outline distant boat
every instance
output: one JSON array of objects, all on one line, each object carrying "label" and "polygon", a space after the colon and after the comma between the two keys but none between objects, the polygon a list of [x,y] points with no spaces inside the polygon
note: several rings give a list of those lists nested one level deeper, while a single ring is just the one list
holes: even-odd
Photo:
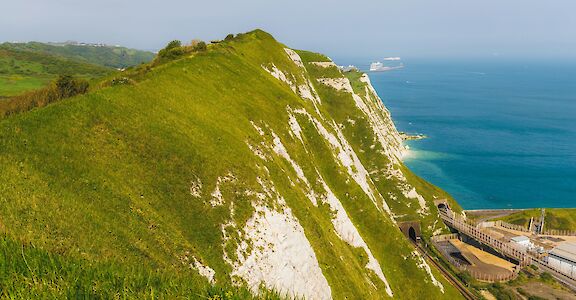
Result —
[{"label": "distant boat", "polygon": [[392,70],[399,69],[403,68],[403,65],[401,64],[398,66],[386,66],[382,63],[378,61],[378,62],[371,63],[370,67],[370,71],[373,72],[389,71]]}]

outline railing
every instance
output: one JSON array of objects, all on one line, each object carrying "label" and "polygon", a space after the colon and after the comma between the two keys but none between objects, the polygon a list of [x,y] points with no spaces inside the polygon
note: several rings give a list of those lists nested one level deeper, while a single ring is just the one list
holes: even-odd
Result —
[{"label": "railing", "polygon": [[432,242],[436,242],[447,241],[457,239],[459,239],[459,234],[457,233],[453,233],[451,234],[447,234],[434,236],[431,238]]},{"label": "railing", "polygon": [[564,236],[576,236],[576,231],[562,230],[545,230],[539,235],[547,235]]},{"label": "railing", "polygon": [[494,226],[498,226],[509,229],[522,232],[530,232],[529,229],[523,226],[518,225],[505,222],[506,221],[497,220],[499,221],[494,221]]},{"label": "railing", "polygon": [[468,270],[472,277],[478,280],[486,282],[499,282],[508,281],[514,279],[518,276],[518,272],[511,272],[504,274],[493,274],[478,272],[472,270]]}]

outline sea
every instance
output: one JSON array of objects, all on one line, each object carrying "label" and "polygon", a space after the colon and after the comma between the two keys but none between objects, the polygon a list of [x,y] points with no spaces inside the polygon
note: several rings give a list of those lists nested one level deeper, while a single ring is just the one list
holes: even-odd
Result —
[{"label": "sea", "polygon": [[428,138],[406,142],[411,150],[404,163],[415,173],[450,193],[464,209],[493,209],[551,207],[576,207],[576,62],[495,59],[425,60],[403,60],[404,68],[390,71],[369,73],[373,85],[390,111],[399,131],[414,134],[424,134]]}]

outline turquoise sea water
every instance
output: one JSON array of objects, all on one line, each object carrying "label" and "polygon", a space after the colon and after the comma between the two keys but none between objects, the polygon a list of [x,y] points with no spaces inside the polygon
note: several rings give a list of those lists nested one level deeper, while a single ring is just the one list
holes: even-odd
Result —
[{"label": "turquoise sea water", "polygon": [[576,207],[576,63],[504,61],[500,60],[472,61],[404,61],[405,69],[370,74],[373,85],[391,112],[399,130],[411,133],[424,133],[428,139],[408,142],[413,152],[405,163],[417,174],[451,193],[465,209],[548,207]]}]

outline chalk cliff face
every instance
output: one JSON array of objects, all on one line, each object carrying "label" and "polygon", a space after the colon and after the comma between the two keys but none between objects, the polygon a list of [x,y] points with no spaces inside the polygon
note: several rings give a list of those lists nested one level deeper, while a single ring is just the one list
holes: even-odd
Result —
[{"label": "chalk cliff face", "polygon": [[[44,143],[33,139],[41,133],[47,138],[60,140],[62,146],[45,143],[51,158],[31,152],[30,148],[3,139],[0,146],[5,149],[0,161],[10,167],[2,170],[4,179],[13,176],[16,188],[4,190],[6,199],[21,199],[19,167],[9,163],[8,159],[20,159],[39,184],[34,190],[26,190],[29,199],[42,194],[47,207],[34,207],[34,215],[12,218],[30,199],[0,209],[4,227],[15,232],[25,232],[28,239],[44,240],[47,248],[66,247],[89,259],[138,263],[144,255],[155,266],[170,266],[196,272],[212,284],[246,285],[256,295],[263,287],[289,296],[313,299],[347,298],[453,298],[457,293],[414,250],[398,229],[396,221],[420,219],[425,233],[442,229],[434,214],[433,199],[446,196],[442,192],[411,174],[401,163],[406,150],[390,116],[366,75],[358,72],[342,73],[330,59],[323,55],[287,48],[262,31],[255,31],[214,46],[206,53],[183,58],[140,74],[136,85],[109,88],[1,123],[0,133],[10,139],[27,138],[39,147]],[[94,224],[84,221],[82,231],[74,230],[75,219],[84,214],[95,215]],[[50,212],[51,217],[71,221],[54,223],[46,217],[51,206],[61,208]],[[60,129],[51,131],[33,125],[41,121],[48,129],[52,125]],[[79,174],[78,181],[58,168]],[[97,244],[82,235],[100,236]],[[38,226],[23,226],[34,217]],[[19,133],[9,133],[10,128],[24,128]],[[52,225],[53,231],[42,231]]]}]

